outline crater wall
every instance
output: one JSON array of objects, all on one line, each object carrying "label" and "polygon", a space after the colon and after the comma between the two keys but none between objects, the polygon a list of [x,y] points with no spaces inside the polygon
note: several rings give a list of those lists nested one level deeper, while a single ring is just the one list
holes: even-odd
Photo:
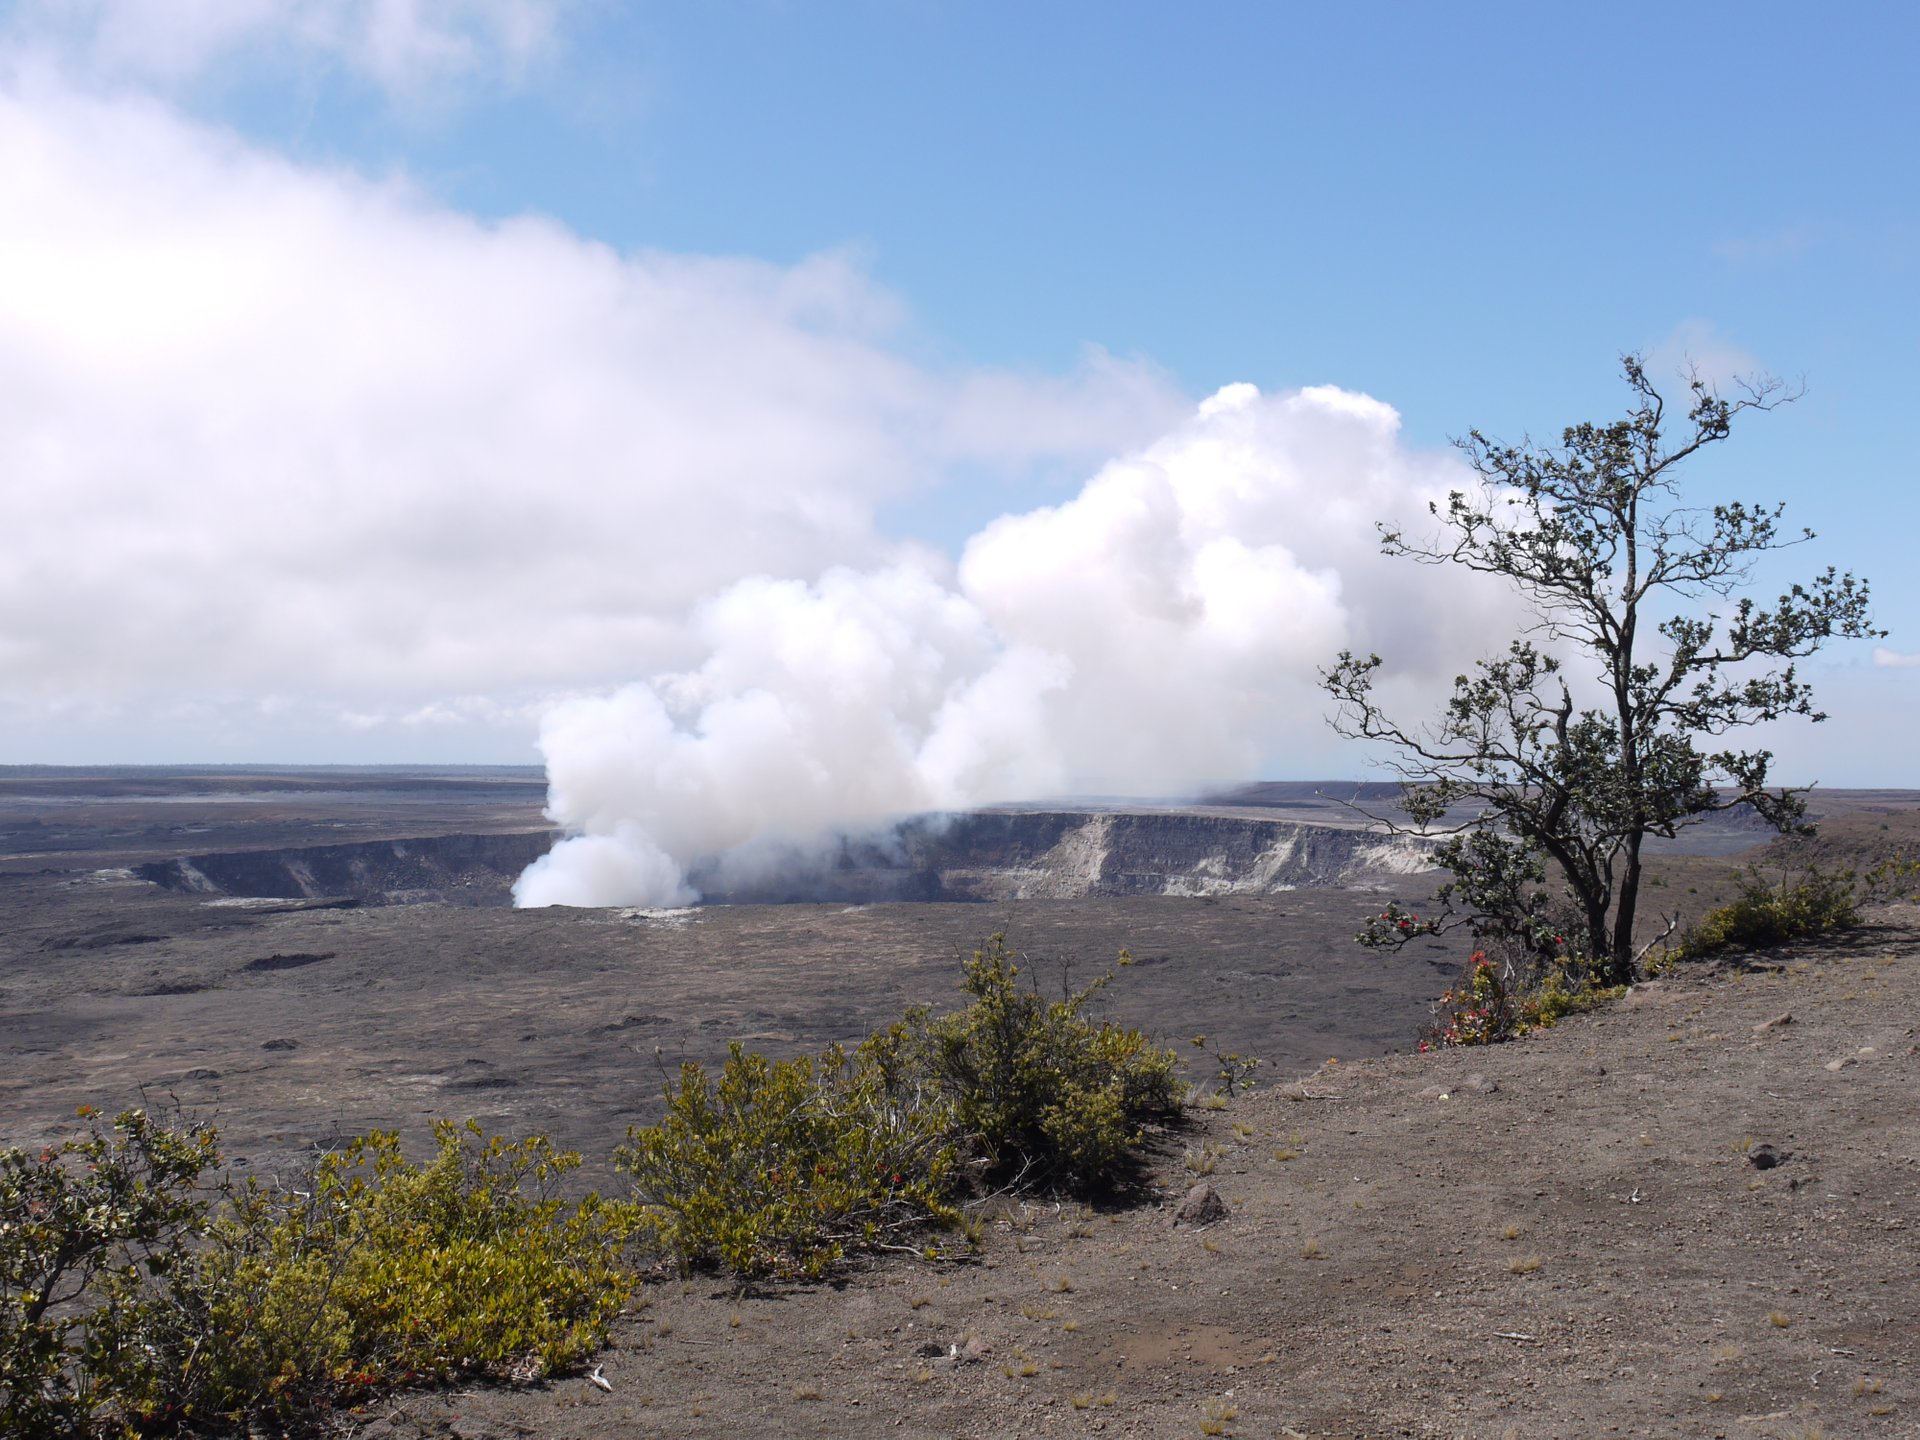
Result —
[{"label": "crater wall", "polygon": [[491,907],[511,905],[511,884],[524,867],[546,852],[556,837],[543,831],[493,834],[455,834],[314,846],[204,853],[134,866],[134,874],[170,890],[240,898],[343,899],[378,905],[421,903]]},{"label": "crater wall", "polygon": [[[694,867],[689,878],[709,903],[869,903],[879,901],[995,901],[1012,899],[1267,894],[1300,888],[1368,886],[1430,867],[1425,843],[1357,829],[1238,815],[1165,811],[1005,810],[913,818],[878,836],[844,838],[823,850],[789,851]],[[514,878],[554,842],[551,831],[501,834],[457,834],[305,847],[205,853],[136,866],[136,874],[167,889],[213,896],[350,900],[362,904],[508,905]]]}]

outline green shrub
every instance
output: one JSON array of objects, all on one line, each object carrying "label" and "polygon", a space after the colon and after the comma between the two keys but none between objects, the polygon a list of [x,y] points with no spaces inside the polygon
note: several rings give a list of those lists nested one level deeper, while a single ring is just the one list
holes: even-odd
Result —
[{"label": "green shrub", "polygon": [[628,1173],[663,1249],[682,1267],[720,1267],[742,1274],[817,1274],[855,1251],[904,1246],[919,1231],[960,1221],[958,1207],[975,1178],[1013,1188],[1093,1189],[1123,1179],[1147,1119],[1178,1114],[1180,1089],[1171,1052],[1154,1048],[1139,1032],[1092,1021],[1082,1012],[1111,976],[1051,1003],[1019,980],[1019,966],[998,934],[963,967],[969,1004],[944,1017],[920,1006],[849,1054],[836,1045],[817,1059],[773,1061],[734,1045],[717,1083],[692,1063],[666,1089],[667,1114],[657,1125],[632,1129],[614,1164]]},{"label": "green shrub", "polygon": [[132,1424],[164,1411],[165,1378],[147,1340],[165,1322],[172,1290],[190,1276],[195,1245],[207,1228],[208,1203],[197,1182],[214,1158],[215,1132],[202,1124],[169,1129],[138,1109],[120,1114],[109,1129],[89,1107],[81,1107],[86,1133],[36,1154],[18,1149],[0,1151],[0,1391],[0,1435],[27,1437],[86,1435],[100,1415],[122,1415]]},{"label": "green shrub", "polygon": [[1566,1015],[1588,1011],[1622,994],[1626,987],[1600,985],[1591,969],[1574,957],[1521,969],[1494,961],[1483,951],[1475,951],[1458,983],[1435,1003],[1435,1017],[1421,1038],[1420,1049],[1496,1044],[1515,1039],[1535,1029],[1551,1028]]},{"label": "green shrub", "polygon": [[953,1224],[958,1217],[950,1203],[959,1156],[953,1113],[941,1099],[887,1073],[867,1046],[850,1057],[837,1045],[818,1057],[773,1062],[734,1043],[716,1085],[699,1064],[683,1064],[677,1084],[666,1087],[667,1113],[657,1125],[632,1129],[613,1162],[633,1178],[633,1190],[667,1252],[683,1267],[722,1267],[743,1275],[782,1274],[817,1275],[853,1250],[892,1246],[929,1224]]},{"label": "green shrub", "polygon": [[1860,922],[1855,877],[1851,871],[1826,871],[1810,866],[1798,883],[1789,884],[1785,875],[1774,885],[1756,867],[1737,876],[1739,895],[1732,903],[1710,911],[1673,949],[1673,959],[1693,959],[1729,948],[1760,949],[1853,926]]},{"label": "green shrub", "polygon": [[1567,1015],[1587,1012],[1624,994],[1627,987],[1623,985],[1602,985],[1594,978],[1553,974],[1526,990],[1521,999],[1522,1029],[1550,1028]]},{"label": "green shrub", "polygon": [[1141,1032],[1091,1020],[1082,1012],[1113,978],[1110,971],[1083,989],[1048,1002],[1033,985],[1020,985],[1017,957],[998,933],[965,963],[962,985],[973,1001],[953,1013],[933,1019],[924,1008],[910,1013],[892,1043],[935,1091],[951,1100],[962,1126],[987,1161],[989,1178],[1005,1184],[1051,1185],[1082,1193],[1123,1179],[1147,1120],[1179,1114],[1181,1090],[1173,1053],[1153,1046]]},{"label": "green shrub", "polygon": [[407,1162],[393,1133],[374,1132],[321,1159],[308,1188],[294,1193],[247,1185],[214,1227],[196,1287],[209,1331],[225,1340],[194,1377],[203,1412],[238,1413],[262,1401],[279,1410],[336,1400],[359,1391],[467,1374],[535,1378],[577,1363],[598,1348],[636,1283],[623,1251],[637,1219],[631,1206],[603,1203],[595,1195],[570,1205],[551,1194],[556,1179],[580,1163],[539,1136],[517,1141],[485,1136],[477,1123],[436,1123],[437,1155],[423,1167]]},{"label": "green shrub", "polygon": [[1434,1018],[1419,1045],[1422,1050],[1438,1047],[1484,1045],[1498,1043],[1515,1037],[1521,1030],[1522,1022],[1519,1005],[1501,967],[1482,951],[1474,951],[1460,981],[1436,1001]]},{"label": "green shrub", "polygon": [[634,1220],[632,1209],[589,1199],[569,1206],[547,1193],[554,1179],[579,1163],[538,1137],[517,1142],[485,1138],[477,1125],[437,1125],[438,1156],[423,1168],[406,1162],[393,1135],[375,1132],[324,1158],[303,1190],[204,1185],[201,1178],[216,1158],[210,1126],[165,1127],[132,1110],[107,1134],[96,1119],[83,1137],[34,1156],[0,1151],[0,1433],[31,1438],[231,1429],[253,1416],[310,1413],[380,1387],[463,1374],[537,1376],[582,1359],[599,1346],[635,1283],[622,1251]]}]

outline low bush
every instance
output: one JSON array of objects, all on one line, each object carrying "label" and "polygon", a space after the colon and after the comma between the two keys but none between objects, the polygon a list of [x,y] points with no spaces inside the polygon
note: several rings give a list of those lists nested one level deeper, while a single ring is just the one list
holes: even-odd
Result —
[{"label": "low bush", "polygon": [[1731,948],[1761,949],[1857,925],[1860,919],[1855,876],[1852,871],[1827,871],[1810,866],[1795,883],[1784,874],[1777,883],[1770,881],[1757,867],[1737,875],[1738,898],[1711,911],[1686,934],[1670,954],[1673,959],[1692,959]]},{"label": "low bush", "polygon": [[659,1124],[631,1130],[614,1163],[627,1172],[666,1253],[682,1267],[716,1266],[744,1274],[817,1274],[856,1250],[904,1246],[915,1233],[960,1221],[959,1207],[973,1184],[1082,1193],[1123,1181],[1147,1121],[1178,1114],[1181,1094],[1173,1053],[1153,1047],[1140,1032],[1092,1020],[1084,1012],[1112,976],[1050,1002],[1021,977],[1016,955],[997,934],[963,966],[968,1004],[942,1017],[921,1006],[850,1054],[835,1046],[819,1057],[776,1062],[734,1047],[717,1083],[691,1063],[666,1088],[667,1114]]},{"label": "low bush", "polygon": [[1493,960],[1483,951],[1475,951],[1459,981],[1436,1001],[1433,1020],[1421,1038],[1420,1049],[1495,1044],[1514,1039],[1537,1029],[1550,1028],[1568,1015],[1588,1011],[1623,993],[1625,987],[1598,985],[1589,969],[1573,958],[1525,970]]},{"label": "low bush", "polygon": [[950,1203],[960,1152],[952,1109],[938,1097],[887,1075],[868,1046],[850,1056],[836,1045],[819,1057],[774,1062],[734,1044],[716,1084],[698,1064],[687,1063],[666,1093],[667,1113],[657,1125],[632,1129],[613,1162],[632,1177],[634,1199],[644,1206],[658,1242],[681,1267],[721,1267],[743,1275],[782,1274],[817,1275],[853,1250],[894,1246],[930,1224],[952,1224],[958,1218]]},{"label": "low bush", "polygon": [[306,1188],[288,1193],[253,1184],[235,1192],[214,1228],[194,1285],[204,1331],[224,1338],[213,1354],[197,1356],[185,1372],[201,1411],[239,1415],[251,1408],[296,1409],[398,1384],[468,1375],[533,1379],[575,1364],[597,1349],[636,1284],[624,1250],[637,1218],[633,1207],[589,1197],[572,1205],[553,1196],[554,1182],[580,1162],[538,1135],[517,1142],[488,1136],[472,1121],[436,1124],[437,1155],[423,1167],[406,1161],[395,1134],[375,1131],[322,1158]]},{"label": "low bush", "polygon": [[163,1125],[136,1109],[107,1127],[91,1114],[85,1135],[36,1155],[0,1151],[0,1433],[25,1439],[241,1430],[251,1418],[296,1418],[380,1387],[463,1374],[538,1376],[582,1359],[599,1345],[635,1283],[621,1252],[634,1219],[631,1206],[561,1202],[547,1193],[552,1180],[579,1162],[538,1137],[517,1142],[485,1138],[476,1124],[438,1126],[439,1155],[423,1168],[407,1163],[394,1136],[376,1132],[323,1159],[303,1190],[205,1183],[216,1157],[214,1130],[201,1124]]},{"label": "low bush", "polygon": [[998,933],[965,963],[962,983],[971,1003],[941,1018],[917,1008],[887,1039],[894,1062],[952,1104],[969,1139],[986,1160],[988,1179],[1004,1184],[1052,1186],[1079,1194],[1124,1181],[1146,1122],[1180,1113],[1182,1089],[1173,1052],[1156,1047],[1141,1032],[1090,1019],[1085,1011],[1114,976],[1111,970],[1080,990],[1049,1002],[1032,983],[1021,985],[1017,956]]},{"label": "low bush", "polygon": [[1515,1037],[1523,1025],[1519,1006],[1501,967],[1482,951],[1475,951],[1460,980],[1434,1003],[1434,1018],[1422,1040],[1420,1048],[1495,1044]]},{"label": "low bush", "polygon": [[1551,974],[1524,991],[1521,1000],[1521,1016],[1524,1029],[1549,1028],[1568,1015],[1588,1012],[1624,994],[1626,985],[1602,985],[1589,973],[1578,974]]},{"label": "low bush", "polygon": [[83,1134],[37,1152],[0,1149],[0,1434],[25,1438],[89,1435],[98,1416],[107,1415],[136,1428],[161,1413],[169,1382],[151,1339],[170,1327],[173,1293],[191,1282],[195,1254],[209,1223],[209,1203],[199,1179],[215,1158],[216,1133],[206,1125],[161,1126],[142,1110],[127,1111],[109,1127],[98,1114],[82,1106]]},{"label": "low bush", "polygon": [[944,1017],[921,1008],[853,1050],[778,1062],[734,1046],[716,1082],[697,1065],[683,1066],[660,1124],[630,1131],[614,1162],[632,1178],[632,1201],[562,1200],[557,1183],[580,1162],[539,1136],[509,1142],[470,1122],[436,1124],[437,1153],[423,1165],[408,1161],[395,1134],[375,1131],[323,1157],[297,1188],[208,1179],[218,1159],[213,1127],[129,1110],[110,1124],[88,1110],[80,1136],[36,1153],[0,1149],[0,1434],[21,1439],[243,1433],[270,1421],[289,1431],[390,1386],[471,1376],[532,1380],[579,1363],[598,1348],[637,1286],[636,1249],[743,1274],[817,1274],[856,1250],[921,1247],[931,1227],[956,1228],[968,1245],[982,1232],[959,1206],[982,1185],[1088,1191],[1124,1179],[1147,1121],[1180,1111],[1174,1055],[1084,1012],[1112,975],[1051,1002],[1022,982],[1015,955],[997,935],[964,966],[968,1004]]}]

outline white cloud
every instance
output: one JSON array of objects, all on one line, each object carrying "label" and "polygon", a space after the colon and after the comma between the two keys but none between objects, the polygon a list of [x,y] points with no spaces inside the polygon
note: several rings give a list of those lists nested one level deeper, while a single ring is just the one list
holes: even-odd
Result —
[{"label": "white cloud", "polygon": [[173,88],[188,85],[233,60],[253,65],[318,62],[338,66],[404,101],[469,83],[511,84],[556,48],[568,0],[28,0],[13,7],[7,28],[15,43],[32,46],[93,78]]},{"label": "white cloud", "polygon": [[1872,659],[1874,666],[1882,668],[1911,668],[1920,667],[1920,653],[1901,652],[1882,646],[1875,646],[1872,651]]},{"label": "white cloud", "polygon": [[485,707],[448,697],[491,696],[510,717],[538,697],[694,662],[687,609],[744,575],[812,576],[835,564],[879,565],[906,552],[874,528],[875,506],[931,486],[956,462],[1087,464],[1164,430],[1181,402],[1152,370],[1096,354],[1072,375],[938,374],[902,357],[888,335],[900,307],[843,257],[820,256],[793,266],[659,254],[622,255],[537,218],[480,224],[397,182],[300,167],[144,101],[91,99],[45,83],[0,89],[0,463],[7,513],[0,530],[0,657],[11,759],[69,744],[76,713],[97,733],[187,713],[209,759],[233,744],[271,751],[253,703],[265,693],[314,725],[347,711],[395,733],[497,723]]}]

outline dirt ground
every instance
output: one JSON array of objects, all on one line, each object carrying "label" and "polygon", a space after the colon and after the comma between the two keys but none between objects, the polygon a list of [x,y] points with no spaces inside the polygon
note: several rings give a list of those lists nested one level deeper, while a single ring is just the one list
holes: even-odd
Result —
[{"label": "dirt ground", "polygon": [[173,1099],[220,1124],[226,1154],[258,1172],[298,1175],[318,1146],[377,1127],[422,1146],[434,1117],[475,1118],[498,1132],[542,1132],[589,1158],[582,1178],[609,1184],[603,1163],[629,1126],[657,1116],[662,1079],[685,1057],[715,1064],[730,1040],[779,1056],[860,1038],[915,1003],[958,1004],[958,957],[1006,926],[1052,994],[1068,961],[1074,984],[1085,984],[1129,945],[1137,962],[1115,981],[1106,1013],[1171,1041],[1206,1032],[1221,1046],[1293,1066],[1404,1047],[1460,964],[1459,945],[1374,957],[1349,941],[1367,897],[1336,891],[1200,900],[1153,897],[1022,904],[720,907],[667,915],[595,910],[472,910],[427,906],[362,909],[209,903],[117,877],[0,877],[0,1143],[37,1146],[68,1132],[76,1105],[113,1109]]},{"label": "dirt ground", "polygon": [[[1686,968],[1526,1043],[1478,1051],[1402,1054],[1461,961],[1461,946],[1370,955],[1349,943],[1360,910],[1385,897],[1345,892],[954,905],[720,907],[680,914],[236,903],[157,891],[122,867],[192,849],[522,828],[538,810],[533,776],[95,778],[33,774],[0,781],[0,1141],[36,1145],[68,1132],[73,1108],[172,1097],[217,1121],[236,1164],[288,1177],[337,1137],[393,1126],[418,1147],[433,1116],[473,1117],[510,1134],[541,1130],[588,1156],[586,1179],[611,1184],[604,1156],[657,1106],[660,1057],[715,1059],[731,1038],[780,1055],[859,1035],[914,1001],[955,1001],[956,957],[993,929],[1084,981],[1127,945],[1140,962],[1115,982],[1111,1014],[1180,1047],[1197,1030],[1267,1061],[1259,1090],[1157,1137],[1148,1202],[1100,1212],[1048,1205],[1006,1210],[974,1264],[877,1264],[825,1285],[738,1292],[710,1278],[654,1283],[602,1362],[602,1380],[412,1395],[344,1421],[350,1434],[487,1440],[691,1436],[1517,1436],[1920,1437],[1920,1057],[1920,910],[1879,909],[1868,928],[1746,968]],[[1824,821],[1815,859],[1856,867],[1920,843],[1913,795],[1860,793]],[[1724,853],[1657,857],[1648,908],[1694,916],[1730,889]],[[1216,1186],[1230,1217],[1201,1230],[1170,1224],[1175,1204],[1200,1181]]]},{"label": "dirt ground", "polygon": [[[839,1283],[738,1293],[711,1279],[654,1284],[603,1360],[608,1392],[579,1377],[524,1391],[493,1389],[415,1397],[358,1420],[359,1434],[488,1437],[1239,1436],[1332,1437],[1840,1437],[1920,1435],[1920,1045],[1920,914],[1901,906],[1843,940],[1775,955],[1755,969],[1694,967],[1636,988],[1623,1002],[1516,1045],[1330,1064],[1241,1098],[1158,1141],[1157,1204],[1110,1212],[1031,1206],[1001,1218],[978,1264],[884,1263]],[[1229,1219],[1200,1229],[1172,1225],[1173,1207],[1200,1172],[1231,1207]]]}]

